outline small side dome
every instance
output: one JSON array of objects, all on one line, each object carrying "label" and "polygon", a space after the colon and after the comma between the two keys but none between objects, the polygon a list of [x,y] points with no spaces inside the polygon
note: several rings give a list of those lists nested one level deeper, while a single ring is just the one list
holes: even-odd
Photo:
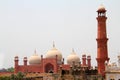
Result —
[{"label": "small side dome", "polygon": [[76,66],[77,65],[78,65],[80,61],[80,59],[78,55],[76,55],[76,54],[73,49],[72,52],[67,58],[67,64],[72,65],[74,61]]},{"label": "small side dome", "polygon": [[101,4],[98,9],[98,11],[106,11],[104,6]]},{"label": "small side dome", "polygon": [[36,55],[36,50],[33,55],[29,58],[29,64],[31,65],[40,64],[41,60],[41,58],[37,53]]},{"label": "small side dome", "polygon": [[54,44],[53,43],[53,48],[46,53],[46,58],[56,58],[56,54],[57,56],[57,60],[60,61],[61,61],[62,57],[62,55],[60,51],[56,49]]}]

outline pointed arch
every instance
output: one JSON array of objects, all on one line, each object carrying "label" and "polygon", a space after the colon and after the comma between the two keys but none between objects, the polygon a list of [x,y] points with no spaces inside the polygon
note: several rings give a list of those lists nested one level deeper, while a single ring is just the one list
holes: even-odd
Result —
[{"label": "pointed arch", "polygon": [[46,73],[53,72],[54,72],[54,65],[50,64],[52,63],[47,63],[45,66],[45,71]]}]

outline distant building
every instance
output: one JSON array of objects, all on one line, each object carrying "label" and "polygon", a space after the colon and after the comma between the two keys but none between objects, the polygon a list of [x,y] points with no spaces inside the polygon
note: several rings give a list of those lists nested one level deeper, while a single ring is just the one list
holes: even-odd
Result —
[{"label": "distant building", "polygon": [[115,63],[110,63],[106,62],[106,65],[105,63],[106,67],[105,71],[106,75],[106,80],[120,80],[120,54],[118,57],[118,65],[114,62]]}]

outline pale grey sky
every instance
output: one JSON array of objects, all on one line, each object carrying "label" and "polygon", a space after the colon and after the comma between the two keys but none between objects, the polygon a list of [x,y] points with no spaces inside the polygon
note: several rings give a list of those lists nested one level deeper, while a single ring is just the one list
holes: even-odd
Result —
[{"label": "pale grey sky", "polygon": [[36,48],[39,55],[43,54],[45,58],[45,56],[46,52],[52,48],[52,44],[55,40],[56,48],[62,52],[63,56],[66,60],[67,56],[71,53],[72,49],[73,48],[74,48],[76,53],[81,57],[82,54],[90,54],[92,58],[92,65],[97,65],[96,58],[97,51],[96,47],[97,47],[96,41],[97,29],[97,23],[96,19],[98,6],[102,4],[106,7],[107,11],[107,31],[109,40],[108,43],[108,50],[110,59],[112,62],[117,61],[117,56],[120,51],[120,35],[119,37],[120,31],[119,33],[120,27],[120,8],[119,10],[120,4],[120,0],[0,0],[0,68],[5,67],[5,68],[9,67],[14,66],[14,56],[18,55],[20,58],[20,64],[24,64],[22,62],[23,57],[26,56],[29,58],[34,52]]}]

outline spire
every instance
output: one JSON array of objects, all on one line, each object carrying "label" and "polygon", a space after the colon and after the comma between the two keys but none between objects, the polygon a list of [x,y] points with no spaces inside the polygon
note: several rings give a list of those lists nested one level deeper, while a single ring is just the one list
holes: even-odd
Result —
[{"label": "spire", "polygon": [[72,50],[73,54],[75,52],[73,47]]},{"label": "spire", "polygon": [[55,42],[53,40],[53,48],[55,48]]},{"label": "spire", "polygon": [[76,54],[74,50],[74,48],[72,48],[72,53],[70,54]]},{"label": "spire", "polygon": [[34,51],[34,54],[36,54],[36,48]]}]

